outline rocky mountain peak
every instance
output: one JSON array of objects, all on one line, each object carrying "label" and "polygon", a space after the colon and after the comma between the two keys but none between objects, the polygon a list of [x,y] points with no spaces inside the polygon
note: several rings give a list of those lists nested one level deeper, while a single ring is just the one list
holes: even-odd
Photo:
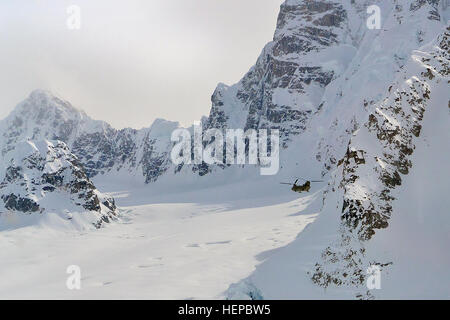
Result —
[{"label": "rocky mountain peak", "polygon": [[85,119],[87,116],[85,112],[77,109],[68,102],[56,96],[49,91],[40,89],[36,89],[30,93],[30,94],[22,103],[17,106],[15,116],[19,116],[26,119],[33,119],[39,123],[44,123],[47,119],[62,121],[72,121]]},{"label": "rocky mountain peak", "polygon": [[38,89],[33,91],[25,100],[18,104],[8,117],[0,122],[0,135],[2,135],[0,142],[0,151],[2,156],[14,149],[15,145],[21,141],[32,140],[41,140],[45,139],[65,141],[70,146],[76,138],[81,132],[85,133],[90,132],[103,131],[112,129],[109,125],[102,121],[96,121],[87,116],[85,112],[76,108],[68,102],[45,90]]},{"label": "rocky mountain peak", "polygon": [[64,212],[80,212],[82,220],[85,213],[87,221],[98,227],[104,222],[108,222],[118,216],[114,200],[101,194],[87,176],[82,165],[76,156],[71,153],[67,145],[61,141],[33,141],[29,140],[18,143],[15,149],[6,156],[0,168],[0,214],[10,212],[25,214],[38,213],[53,213],[59,215],[64,219],[73,219],[72,215],[64,217]]}]

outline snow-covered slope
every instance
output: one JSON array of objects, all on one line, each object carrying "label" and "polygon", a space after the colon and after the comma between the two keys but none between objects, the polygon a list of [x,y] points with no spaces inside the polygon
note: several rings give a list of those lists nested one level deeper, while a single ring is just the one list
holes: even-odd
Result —
[{"label": "snow-covered slope", "polygon": [[[15,145],[15,149],[4,156],[0,170],[0,230],[6,228],[13,228],[29,221],[33,222],[41,216],[47,222],[52,222],[62,224],[70,220],[79,226],[85,227],[87,223],[99,228],[103,222],[108,222],[117,216],[116,206],[113,199],[102,195],[95,187],[86,175],[78,159],[74,156],[63,142],[57,141],[50,142],[46,140],[36,141],[29,140]],[[31,219],[29,216],[34,213]]]},{"label": "snow-covered slope", "polygon": [[[450,264],[450,257],[447,248],[449,242],[450,224],[448,213],[448,179],[450,172],[446,164],[450,158],[449,132],[450,122],[450,100],[448,95],[450,68],[450,28],[443,28],[443,32],[432,42],[413,52],[402,70],[387,91],[386,97],[376,104],[363,126],[354,132],[348,145],[346,153],[333,172],[326,195],[321,215],[297,240],[277,253],[259,267],[252,276],[228,289],[230,298],[425,298],[448,298],[450,285],[447,271]],[[378,266],[385,286],[380,290],[368,290],[366,283],[370,275],[366,272],[370,266]]]},{"label": "snow-covered slope", "polygon": [[[413,51],[435,39],[437,35],[441,33],[447,22],[449,8],[445,6],[445,1],[400,0],[392,1],[353,1],[356,14],[349,14],[349,21],[353,45],[357,49],[342,77],[328,86],[322,100],[323,104],[320,116],[316,117],[310,125],[320,137],[317,153],[317,158],[323,163],[324,169],[333,168],[346,151],[350,135],[368,119],[368,115],[373,112],[377,102],[384,98],[386,93],[405,66]],[[381,22],[381,29],[368,29],[365,24],[367,18],[366,9],[373,4],[380,6]]]}]

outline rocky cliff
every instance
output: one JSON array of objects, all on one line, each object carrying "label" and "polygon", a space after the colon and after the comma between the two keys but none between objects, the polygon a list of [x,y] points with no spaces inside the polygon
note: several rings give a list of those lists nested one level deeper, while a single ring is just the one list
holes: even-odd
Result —
[{"label": "rocky cliff", "polygon": [[87,176],[78,158],[72,154],[66,144],[60,141],[49,141],[45,140],[37,141],[28,140],[16,144],[14,150],[5,155],[0,172],[0,211],[2,215],[12,212],[26,214],[45,214],[51,212],[62,214],[64,219],[72,219],[76,211],[82,214],[86,213],[86,218],[97,228],[105,222],[109,222],[117,217],[118,213],[114,200],[101,194]]}]

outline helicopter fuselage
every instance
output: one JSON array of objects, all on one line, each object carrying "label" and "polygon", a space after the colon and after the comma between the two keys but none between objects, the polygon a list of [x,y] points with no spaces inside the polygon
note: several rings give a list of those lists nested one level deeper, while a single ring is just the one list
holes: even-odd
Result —
[{"label": "helicopter fuselage", "polygon": [[311,183],[310,181],[306,181],[306,183],[302,185],[298,185],[295,183],[292,188],[291,190],[295,192],[301,193],[304,192],[309,192],[311,187]]}]

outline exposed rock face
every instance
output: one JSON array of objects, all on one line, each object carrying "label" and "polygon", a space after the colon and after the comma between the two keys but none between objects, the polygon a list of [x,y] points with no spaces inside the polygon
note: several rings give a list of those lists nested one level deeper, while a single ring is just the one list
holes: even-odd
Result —
[{"label": "exposed rock face", "polygon": [[[323,288],[335,292],[355,293],[354,297],[365,299],[373,297],[366,287],[368,266],[377,265],[383,273],[400,262],[390,258],[381,258],[373,251],[378,233],[390,230],[392,217],[399,214],[394,208],[397,200],[405,201],[411,194],[399,194],[398,189],[414,168],[413,158],[423,130],[423,120],[431,106],[447,108],[449,75],[449,31],[448,27],[449,7],[446,1],[433,0],[359,1],[348,0],[337,3],[333,1],[286,1],[280,15],[277,33],[285,28],[285,19],[291,21],[290,36],[300,31],[306,35],[303,24],[309,22],[324,32],[319,26],[328,25],[334,28],[328,35],[313,42],[292,38],[276,45],[275,55],[288,53],[291,48],[305,48],[316,55],[321,67],[328,66],[322,55],[328,51],[319,46],[330,46],[338,62],[341,53],[348,54],[349,60],[340,64],[343,69],[333,68],[333,76],[320,95],[318,107],[312,114],[298,140],[307,146],[313,140],[316,146],[312,149],[325,177],[330,176],[329,185],[325,191],[322,212],[329,219],[338,219],[336,229],[329,227],[331,221],[323,220],[315,222],[314,231],[301,234],[303,242],[299,240],[276,257],[285,259],[278,263],[275,258],[265,264],[251,276],[230,288],[229,296],[253,298],[256,291],[259,297],[283,296],[285,287],[290,285],[286,279],[301,278],[297,271],[309,270],[301,285]],[[381,30],[371,30],[366,27],[366,8],[375,4],[381,8]],[[306,262],[300,254],[295,261],[295,250],[314,258]],[[296,21],[294,17],[307,12],[302,21]],[[310,35],[325,35],[312,30],[308,39],[317,39]],[[293,273],[288,275],[276,274],[280,269]],[[301,93],[301,103],[307,99],[307,94]],[[306,292],[301,292],[300,298],[310,298]],[[354,49],[340,51],[345,45]],[[290,298],[297,297],[291,292]],[[323,13],[315,18],[317,12]]]},{"label": "exposed rock face", "polygon": [[[450,68],[450,28],[447,29],[432,46],[428,47],[428,51],[417,53],[406,67],[404,74],[410,77],[402,83],[396,83],[390,88],[387,96],[369,116],[368,120],[350,141],[346,155],[339,161],[337,178],[340,182],[337,188],[343,191],[341,238],[324,250],[322,255],[323,261],[316,264],[311,280],[324,287],[331,285],[346,285],[363,286],[366,280],[366,270],[368,266],[364,259],[366,252],[365,247],[378,230],[388,228],[392,214],[395,189],[402,184],[402,176],[407,175],[413,167],[411,156],[415,150],[414,140],[419,137],[422,129],[422,121],[430,100],[440,98],[443,92],[435,93],[432,88],[442,81],[449,82]],[[371,263],[386,269],[392,261],[372,261]],[[361,292],[360,298],[370,298],[369,292]]]},{"label": "exposed rock face", "polygon": [[311,115],[319,109],[324,88],[337,76],[336,71],[331,68],[324,68],[322,63],[329,58],[313,59],[320,53],[333,46],[338,46],[344,42],[344,32],[347,16],[346,12],[338,1],[333,2],[315,1],[286,1],[281,7],[276,30],[274,40],[265,47],[257,62],[238,84],[230,87],[220,83],[212,97],[212,108],[206,127],[255,129],[262,128],[280,129],[283,145],[287,147],[291,135],[297,135],[303,131]]},{"label": "exposed rock face", "polygon": [[[315,127],[320,125],[327,129],[325,134],[320,138],[317,148],[317,160],[323,163],[324,174],[335,167],[337,162],[346,151],[350,136],[366,121],[368,114],[374,111],[375,105],[383,96],[397,76],[402,71],[412,52],[432,40],[441,30],[446,21],[446,14],[444,1],[412,1],[398,0],[393,2],[381,1],[358,1],[342,2],[347,12],[348,34],[352,44],[358,50],[339,79],[330,84],[327,88],[321,104],[321,117],[315,117],[310,125]],[[377,4],[381,9],[381,16],[382,28],[378,30],[369,30],[365,25],[367,17],[366,10],[368,6]],[[356,23],[360,19],[361,24]]]},{"label": "exposed rock face", "polygon": [[[101,194],[89,179],[77,157],[72,154],[65,143],[58,141],[51,142],[45,140],[37,142],[30,141],[18,143],[14,150],[7,154],[4,159],[0,188],[0,211],[9,211],[25,213],[44,213],[50,211],[62,212],[65,210],[83,212],[93,212],[97,218],[92,222],[97,228],[104,222],[108,222],[118,216],[114,200]],[[57,202],[47,201],[50,196]]]},{"label": "exposed rock face", "polygon": [[178,123],[157,119],[150,128],[139,130],[129,129],[116,130],[105,122],[92,120],[82,111],[77,110],[68,102],[54,96],[49,92],[41,90],[34,90],[27,99],[17,106],[15,110],[4,120],[0,122],[0,134],[3,138],[0,142],[0,149],[3,156],[14,149],[17,143],[30,139],[34,140],[47,139],[64,141],[83,165],[89,178],[113,171],[125,170],[131,173],[141,173],[142,181],[149,182],[154,181],[168,169],[167,162],[170,161],[169,154],[171,146],[170,135],[173,130],[178,127]]}]

